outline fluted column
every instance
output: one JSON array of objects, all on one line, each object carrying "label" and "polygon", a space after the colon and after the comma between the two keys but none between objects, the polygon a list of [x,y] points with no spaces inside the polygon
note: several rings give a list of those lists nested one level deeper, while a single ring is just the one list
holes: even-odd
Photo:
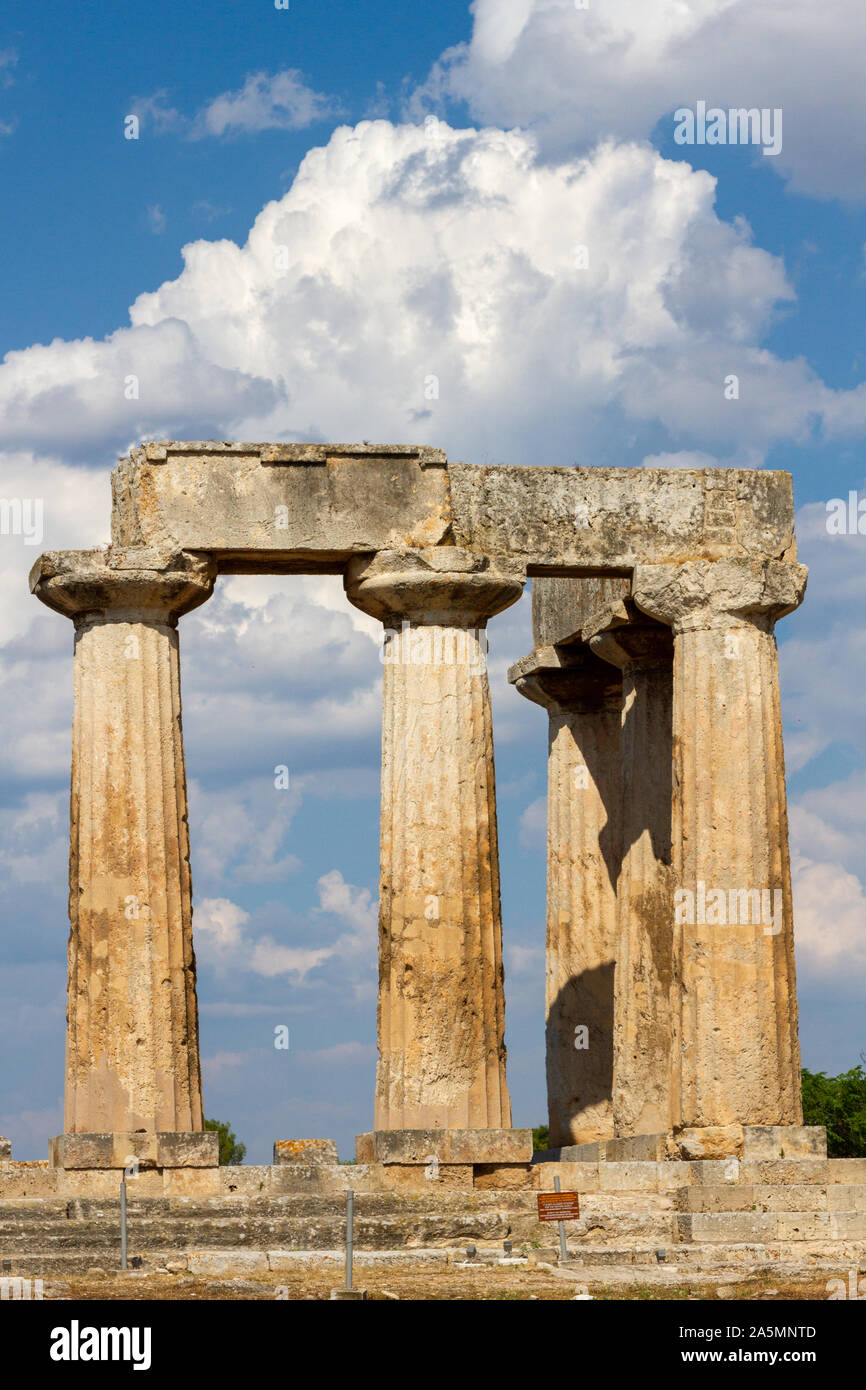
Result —
[{"label": "fluted column", "polygon": [[801,603],[807,570],[794,563],[743,559],[636,567],[632,595],[642,611],[674,628],[673,768],[674,978],[672,1108],[675,1129],[739,1124],[778,1125],[801,1123],[800,1070],[784,764],[774,621]]},{"label": "fluted column", "polygon": [[547,864],[546,1050],[550,1147],[609,1139],[614,1135],[612,1102],[614,986],[616,966],[616,889],[620,850],[620,729],[621,679],[615,670],[580,644],[540,648],[511,668],[509,678],[523,695],[548,709],[549,717]]},{"label": "fluted column", "polygon": [[623,600],[598,613],[582,633],[593,651],[622,671],[622,856],[617,893],[617,961],[614,1018],[614,1071],[613,1104],[615,1133],[619,1137],[667,1132],[670,1128],[671,1021],[670,1010],[673,942],[671,860],[672,665],[673,644],[669,628],[642,615],[629,600]]},{"label": "fluted column", "polygon": [[194,1132],[203,1128],[193,945],[186,788],[181,723],[177,618],[209,597],[215,577],[209,562],[190,555],[163,561],[152,552],[68,552],[43,555],[34,568],[30,584],[40,600],[75,621],[74,710],[72,770],[65,1133]]},{"label": "fluted column", "polygon": [[511,1113],[505,1073],[503,968],[491,710],[485,656],[487,619],[517,600],[522,590],[522,574],[500,572],[482,557],[450,547],[420,552],[384,552],[351,563],[345,588],[352,603],[385,622],[382,736],[379,1037],[374,1129],[490,1129],[511,1127]]}]

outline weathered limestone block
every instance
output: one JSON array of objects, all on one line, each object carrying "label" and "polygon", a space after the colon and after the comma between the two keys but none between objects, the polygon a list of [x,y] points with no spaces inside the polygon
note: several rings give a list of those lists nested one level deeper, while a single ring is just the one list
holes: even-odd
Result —
[{"label": "weathered limestone block", "polygon": [[745,1126],[743,1132],[743,1157],[747,1160],[790,1159],[827,1159],[827,1139],[826,1128],[822,1126],[788,1125],[773,1126]]},{"label": "weathered limestone block", "polygon": [[724,555],[790,558],[793,553],[793,500],[790,474],[768,470],[486,466],[448,461],[443,451],[424,446],[330,443],[230,443],[223,441],[164,441],[137,448],[115,469],[112,536],[115,546],[211,552],[224,572],[337,572],[349,557],[364,552],[435,545],[519,558],[538,575],[555,575],[565,570],[627,576],[634,564],[672,562],[686,556],[711,559]]},{"label": "weathered limestone block", "polygon": [[337,1164],[339,1160],[336,1142],[329,1139],[299,1139],[299,1140],[275,1141],[273,1157],[274,1165],[291,1164],[306,1166]]},{"label": "weathered limestone block", "polygon": [[459,1130],[384,1130],[356,1136],[356,1158],[359,1163],[370,1163],[430,1166],[434,1164],[528,1164],[533,1158],[532,1132],[528,1129],[476,1129]]},{"label": "weathered limestone block", "polygon": [[422,546],[440,543],[450,528],[450,493],[444,452],[428,447],[350,444],[234,443],[201,441],[152,443],[131,451],[113,473],[112,539],[116,546],[154,546],[164,551],[205,550],[219,556],[222,568],[238,572],[337,572],[349,556],[393,546]]},{"label": "weathered limestone block", "polygon": [[344,585],[353,604],[385,622],[381,801],[379,1047],[375,1110],[375,1129],[509,1128],[510,1106],[505,1076],[503,968],[492,729],[484,628],[488,619],[520,598],[524,576],[452,547],[415,552],[386,552],[350,563]]},{"label": "weathered limestone block", "polygon": [[672,1145],[671,1157],[694,1161],[727,1157],[743,1157],[743,1127],[738,1124],[679,1129]]},{"label": "weathered limestone block", "polygon": [[617,925],[616,887],[621,849],[620,729],[621,681],[618,673],[583,646],[541,647],[510,669],[509,679],[522,694],[547,708],[549,715],[546,988],[546,1054],[550,1146],[555,1147],[607,1138],[613,1134],[613,1012]]},{"label": "weathered limestone block", "polygon": [[671,1101],[675,1129],[732,1125],[799,1125],[802,1121],[789,857],[777,657],[773,628],[775,619],[797,607],[805,591],[806,568],[790,562],[727,560],[637,567],[632,594],[640,610],[672,627],[674,635],[674,789],[672,833],[674,852],[674,980],[671,1039],[674,1072]]},{"label": "weathered limestone block", "polygon": [[201,1131],[203,1126],[193,945],[186,790],[181,725],[177,619],[210,596],[216,572],[212,561],[196,556],[161,557],[151,552],[54,552],[41,556],[31,574],[31,588],[44,603],[75,620],[75,694],[71,810],[70,909],[65,1134]]},{"label": "weathered limestone block", "polygon": [[11,1142],[8,1138],[0,1137],[0,1162],[11,1162]]},{"label": "weathered limestone block", "polygon": [[448,465],[453,533],[456,544],[492,554],[523,557],[535,575],[555,574],[563,568],[626,575],[635,564],[675,562],[685,556],[710,560],[726,555],[789,558],[793,555],[793,500],[791,475],[770,470],[485,466],[453,462]]},{"label": "weathered limestone block", "polygon": [[672,675],[673,645],[670,629],[641,614],[630,600],[620,600],[597,613],[582,630],[593,652],[622,671],[622,855],[617,890],[617,935],[615,980],[613,1113],[616,1136],[651,1135],[669,1130],[671,1123],[670,1080],[672,1064],[670,1010],[673,941],[671,863]]},{"label": "weathered limestone block", "polygon": [[477,1190],[511,1191],[516,1190],[533,1190],[539,1186],[541,1167],[527,1163],[506,1165],[475,1165],[474,1170],[473,1187]]}]

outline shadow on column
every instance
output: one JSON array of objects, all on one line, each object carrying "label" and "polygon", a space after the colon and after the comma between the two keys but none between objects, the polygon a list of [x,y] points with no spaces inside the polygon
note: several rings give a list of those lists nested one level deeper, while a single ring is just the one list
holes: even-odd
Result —
[{"label": "shadow on column", "polygon": [[[580,1119],[611,1100],[613,1089],[613,1026],[589,1025],[588,1048],[576,1047],[577,1038],[576,1029],[590,1020],[613,1020],[615,963],[611,961],[570,978],[556,996],[548,1012],[546,1034],[548,1068],[556,1067],[556,1077],[548,1076],[549,1087],[558,1093],[561,1125],[575,1133],[581,1129]],[[569,1055],[573,1060],[566,1086],[562,1087],[561,1060]],[[575,1142],[564,1136],[562,1143]],[[557,1140],[551,1134],[551,1146]],[[587,1141],[595,1137],[588,1134]]]}]

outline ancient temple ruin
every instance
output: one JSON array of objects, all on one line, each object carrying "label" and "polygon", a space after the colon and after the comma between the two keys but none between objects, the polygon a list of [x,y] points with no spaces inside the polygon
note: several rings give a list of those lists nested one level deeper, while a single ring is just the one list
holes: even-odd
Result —
[{"label": "ancient temple ruin", "polygon": [[41,555],[30,577],[37,598],[75,622],[69,965],[65,1121],[51,1154],[58,1170],[117,1170],[133,1156],[164,1172],[215,1165],[215,1136],[203,1132],[184,757],[180,713],[179,617],[208,600],[218,573],[342,573],[348,601],[382,621],[387,644],[383,686],[378,1061],[373,1132],[358,1138],[358,1161],[412,1168],[434,1155],[454,1171],[528,1165],[530,1133],[512,1128],[504,1040],[505,1013],[492,730],[483,630],[533,582],[534,648],[509,673],[516,690],[548,710],[547,1074],[552,1145],[671,1159],[743,1154],[744,1136],[763,1127],[791,1127],[790,1155],[802,1120],[785,782],[774,623],[802,602],[807,570],[796,561],[791,476],[775,471],[480,466],[451,462],[433,447],[151,442],[115,469],[111,548]]}]

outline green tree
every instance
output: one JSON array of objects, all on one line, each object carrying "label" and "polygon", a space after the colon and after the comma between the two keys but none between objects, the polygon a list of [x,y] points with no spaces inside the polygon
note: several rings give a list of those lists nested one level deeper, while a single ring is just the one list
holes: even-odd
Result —
[{"label": "green tree", "polygon": [[541,1125],[532,1129],[533,1149],[534,1152],[546,1151],[549,1146],[549,1125]]},{"label": "green tree", "polygon": [[246,1146],[242,1143],[238,1143],[228,1123],[212,1119],[205,1119],[205,1129],[209,1131],[217,1131],[219,1138],[219,1165],[238,1165],[243,1163],[246,1152]]},{"label": "green tree", "polygon": [[832,1157],[849,1157],[866,1156],[866,1072],[861,1064],[835,1077],[829,1077],[823,1072],[813,1073],[804,1068],[802,1072],[802,1091],[804,1124],[826,1126],[827,1133],[828,1155]]}]

